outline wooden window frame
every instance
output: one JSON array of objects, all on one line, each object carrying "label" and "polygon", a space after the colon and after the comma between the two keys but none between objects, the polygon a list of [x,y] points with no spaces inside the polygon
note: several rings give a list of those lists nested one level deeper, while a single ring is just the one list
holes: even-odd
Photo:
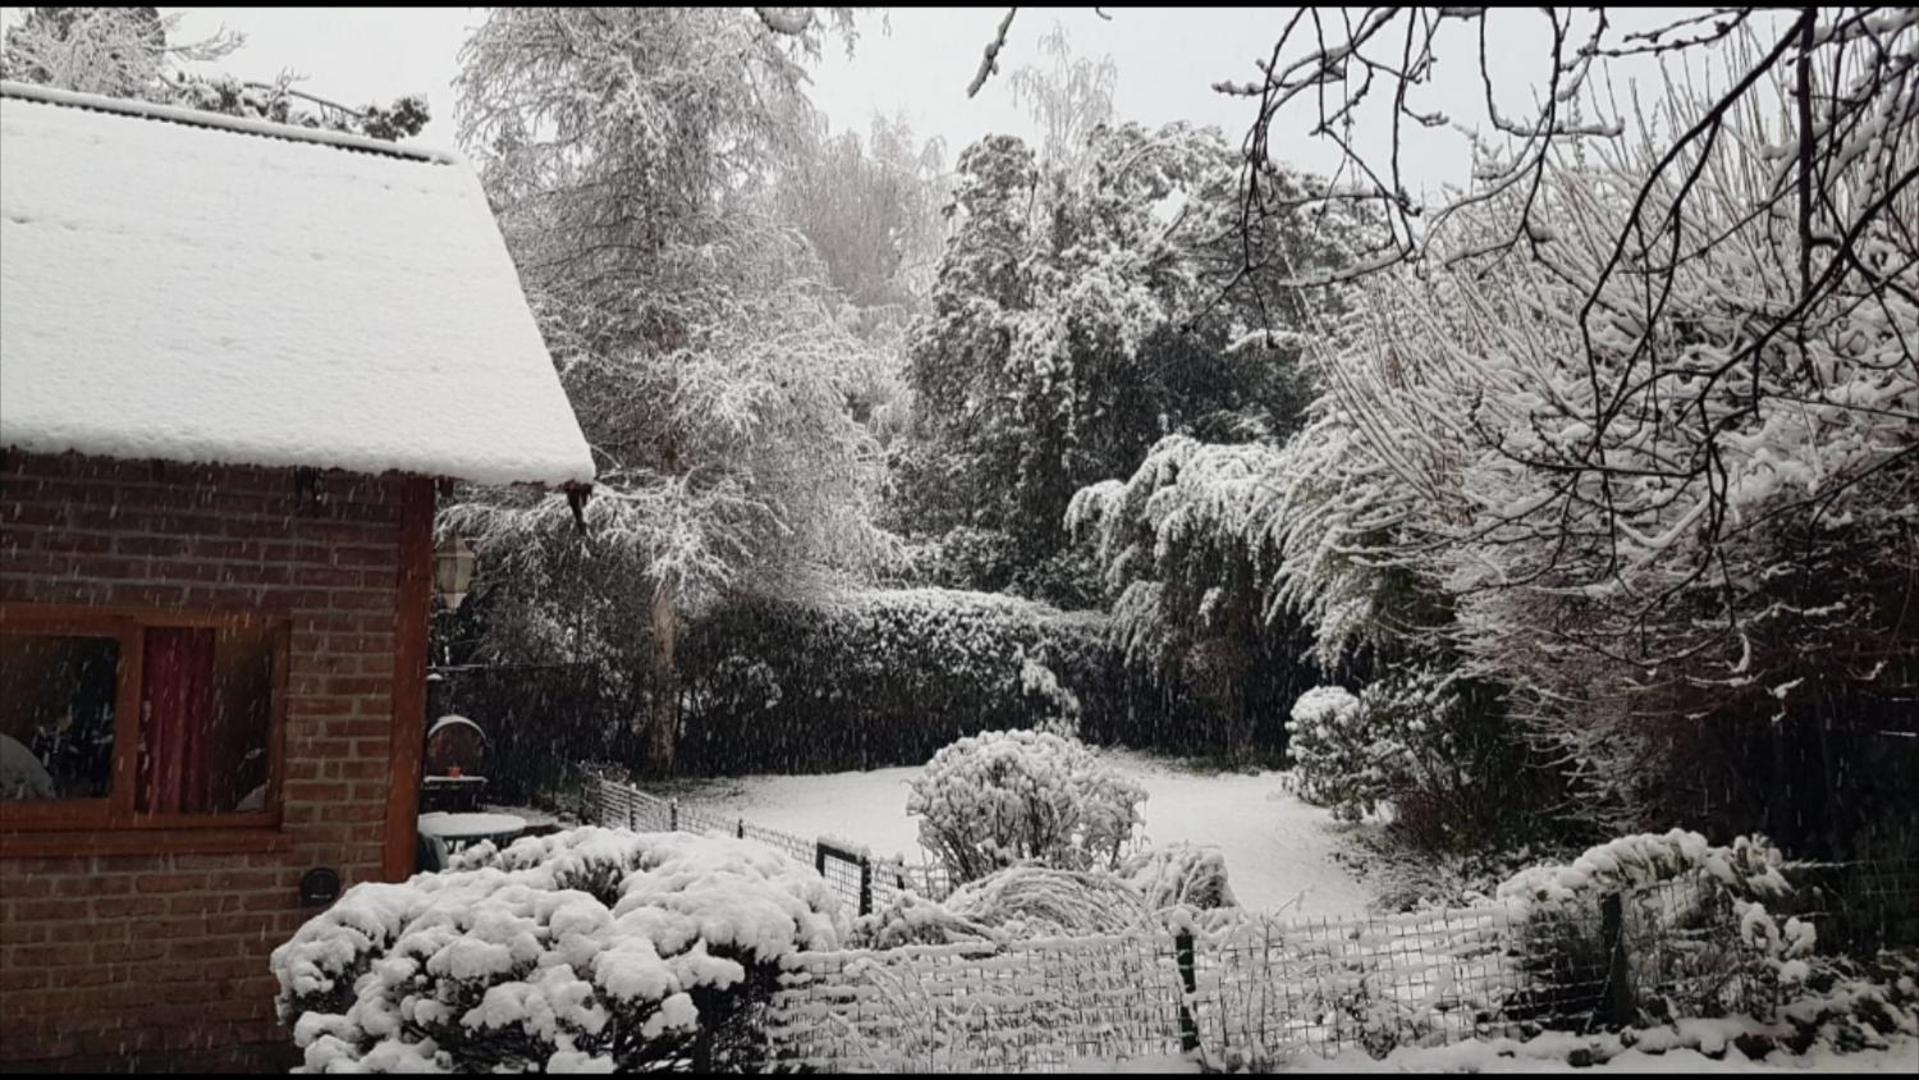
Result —
[{"label": "wooden window frame", "polygon": [[[37,852],[46,845],[12,843],[27,834],[73,833],[82,831],[150,834],[149,830],[225,830],[221,839],[231,842],[240,830],[247,833],[279,829],[283,818],[281,794],[284,776],[291,632],[291,614],[271,611],[232,613],[182,612],[151,609],[0,603],[0,635],[69,636],[116,638],[119,643],[112,784],[107,798],[1,802],[0,839],[8,840],[0,854]],[[143,673],[145,630],[152,627],[235,629],[266,629],[273,637],[273,681],[269,711],[269,773],[263,810],[215,813],[143,813],[136,808],[139,729],[144,697]]]}]

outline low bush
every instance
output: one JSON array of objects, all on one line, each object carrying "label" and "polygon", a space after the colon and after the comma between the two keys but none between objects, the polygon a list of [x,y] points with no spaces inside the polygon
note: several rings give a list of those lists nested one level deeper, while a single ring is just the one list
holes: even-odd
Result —
[{"label": "low bush", "polygon": [[970,882],[1011,865],[1038,865],[1067,870],[1110,869],[1116,867],[1140,820],[1138,807],[1147,797],[1142,788],[1104,765],[1093,750],[1076,740],[1045,732],[1005,731],[964,738],[938,751],[909,789],[907,813],[919,817],[919,842],[942,862],[955,882]]},{"label": "low bush", "polygon": [[[1536,866],[1519,872],[1497,888],[1497,897],[1511,906],[1532,980],[1524,999],[1508,1008],[1508,1016],[1559,1028],[1578,1027],[1606,1014],[1605,999],[1615,947],[1630,970],[1640,1019],[1663,1021],[1678,1017],[1714,1017],[1768,1006],[1807,975],[1816,934],[1812,923],[1788,916],[1782,923],[1772,912],[1792,894],[1781,853],[1762,837],[1739,837],[1727,846],[1712,846],[1700,834],[1674,829],[1666,833],[1625,836],[1591,848],[1569,864]],[[1618,896],[1617,940],[1611,942],[1600,904],[1606,896]],[[1635,1019],[1612,1015],[1615,1024]]]},{"label": "low bush", "polygon": [[1341,820],[1354,821],[1387,807],[1394,829],[1425,850],[1462,852],[1488,848],[1516,848],[1535,840],[1557,839],[1562,829],[1543,811],[1557,791],[1558,772],[1537,758],[1511,723],[1498,689],[1431,663],[1411,663],[1384,674],[1355,695],[1336,686],[1314,688],[1299,698],[1293,707],[1288,740],[1301,797],[1330,809]]},{"label": "low bush", "polygon": [[1391,791],[1391,770],[1397,755],[1391,743],[1373,737],[1367,730],[1360,699],[1341,687],[1323,686],[1306,691],[1294,704],[1288,729],[1288,748],[1296,769],[1296,788],[1302,799],[1329,809],[1341,820],[1355,821],[1374,810],[1378,801]]},{"label": "low bush", "polygon": [[1004,868],[961,887],[940,902],[906,894],[856,924],[852,940],[860,947],[883,949],[913,944],[951,944],[969,941],[1002,943],[1016,940],[1113,934],[1146,925],[1151,913],[1139,893],[1123,878],[1109,871],[1071,871],[1039,866],[1021,866]]},{"label": "low bush", "polygon": [[1160,847],[1154,847],[1133,853],[1121,861],[1116,872],[1137,892],[1148,909],[1154,912],[1178,906],[1206,910],[1237,907],[1238,902],[1229,884],[1223,855],[1215,849],[1182,842]]},{"label": "low bush", "polygon": [[484,845],[444,873],[418,875],[403,884],[359,884],[271,954],[280,1018],[291,1023],[309,1071],[630,1071],[745,1065],[754,1059],[753,1006],[771,994],[781,957],[797,950],[836,948],[848,929],[837,898],[814,870],[753,841],[669,833],[642,834],[587,827],[517,842],[502,853]]}]

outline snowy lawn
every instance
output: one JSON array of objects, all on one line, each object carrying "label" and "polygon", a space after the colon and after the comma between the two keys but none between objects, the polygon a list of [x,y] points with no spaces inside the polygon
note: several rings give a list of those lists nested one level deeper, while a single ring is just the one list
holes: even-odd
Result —
[{"label": "snowy lawn", "polygon": [[[1245,908],[1274,910],[1297,900],[1296,913],[1314,917],[1362,913],[1370,895],[1331,855],[1345,826],[1333,822],[1325,810],[1307,805],[1286,790],[1283,773],[1203,774],[1182,767],[1180,760],[1124,750],[1106,750],[1104,758],[1146,789],[1149,797],[1142,808],[1146,835],[1154,843],[1185,841],[1218,846],[1226,861],[1230,884]],[[909,862],[920,861],[916,820],[906,815],[907,784],[921,772],[918,765],[866,771],[815,775],[761,775],[697,782],[677,792],[681,799],[723,815],[807,837],[822,835],[865,844],[877,854],[904,854]]]}]

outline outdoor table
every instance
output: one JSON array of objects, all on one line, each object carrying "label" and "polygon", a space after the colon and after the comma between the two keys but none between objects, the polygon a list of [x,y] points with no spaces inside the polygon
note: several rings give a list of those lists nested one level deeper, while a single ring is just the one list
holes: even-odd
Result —
[{"label": "outdoor table", "polygon": [[524,818],[514,814],[492,813],[454,813],[432,812],[419,815],[417,832],[436,864],[429,869],[444,869],[451,853],[481,840],[491,840],[503,846],[526,831],[528,823]]}]

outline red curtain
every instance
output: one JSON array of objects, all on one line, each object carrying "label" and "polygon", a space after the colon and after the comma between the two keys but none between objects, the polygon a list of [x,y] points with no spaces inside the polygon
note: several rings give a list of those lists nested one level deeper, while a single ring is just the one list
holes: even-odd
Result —
[{"label": "red curtain", "polygon": [[146,713],[144,719],[145,750],[143,810],[156,813],[200,813],[213,811],[208,760],[212,732],[215,631],[211,628],[154,627],[146,629],[143,667]]}]

